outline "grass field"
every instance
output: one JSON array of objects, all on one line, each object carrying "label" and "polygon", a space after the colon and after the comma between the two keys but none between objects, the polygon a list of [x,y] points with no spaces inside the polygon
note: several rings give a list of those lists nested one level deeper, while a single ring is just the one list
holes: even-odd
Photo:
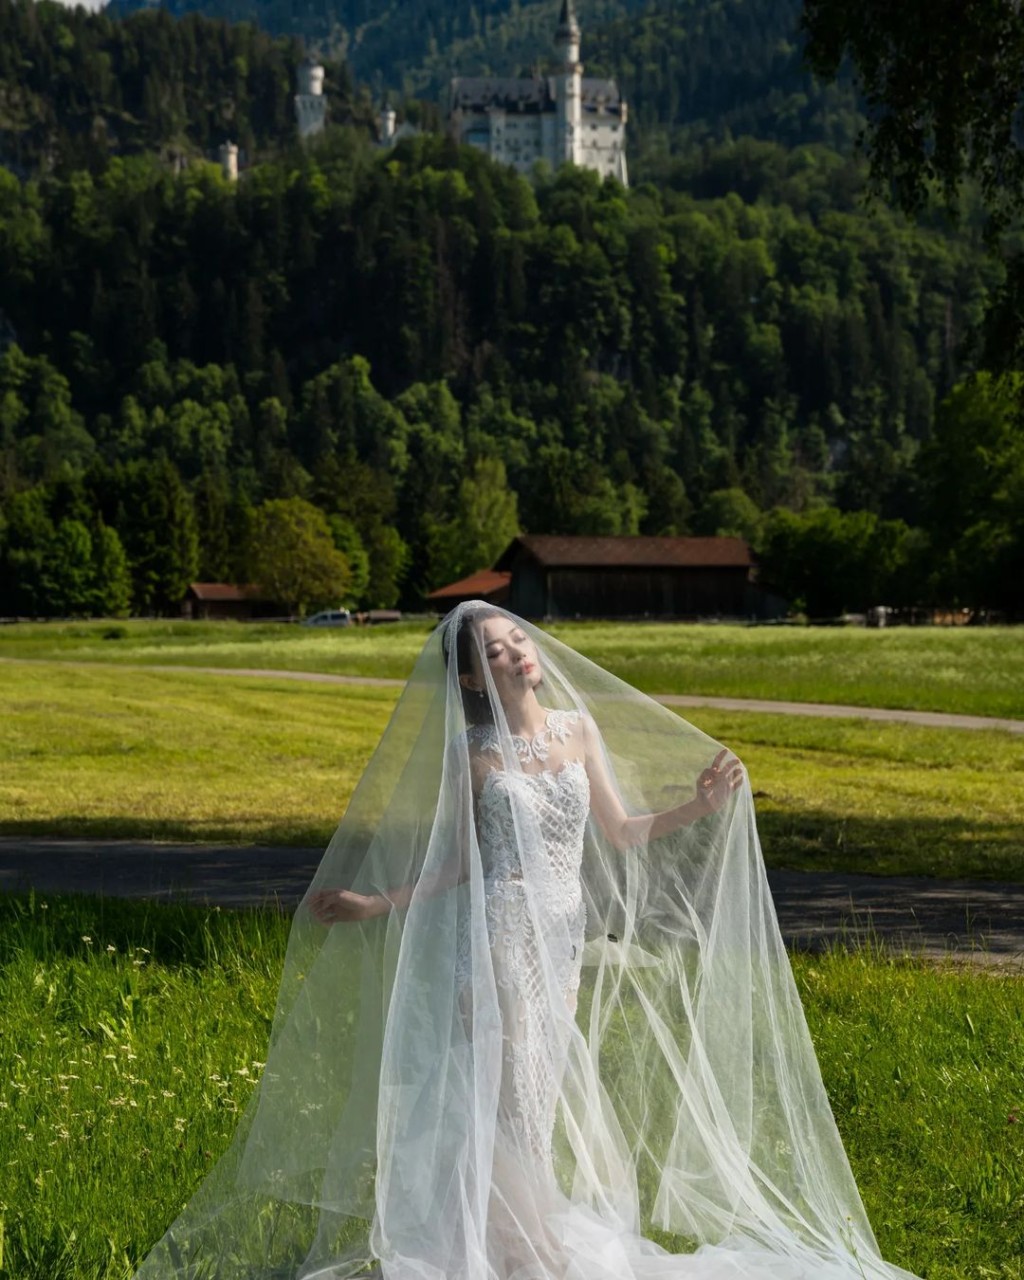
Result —
[{"label": "grass field", "polygon": [[[277,843],[320,846],[326,843],[391,712],[396,690],[331,686],[197,673],[0,663],[0,703],[7,712],[0,748],[0,833]],[[750,772],[768,864],[796,868],[1007,879],[1024,879],[1024,738],[1005,733],[940,731],[912,726],[697,710],[688,718],[739,753]]]},{"label": "grass field", "polygon": [[[0,1277],[12,1280],[125,1280],[222,1151],[261,1068],[288,923],[269,913],[234,913],[96,900],[0,896],[0,1073],[6,1084],[0,1102]],[[1021,1280],[1024,1275],[1024,990],[1018,978],[919,967],[909,961],[840,953],[795,959],[797,978],[836,1117],[884,1255],[931,1280]]]},{"label": "grass field", "polygon": [[[95,900],[0,898],[0,1280],[125,1280],[221,1151],[259,1072],[283,953],[287,922],[276,916]],[[325,844],[391,712],[397,690],[138,669],[138,665],[273,667],[404,677],[423,642],[425,626],[319,634],[288,627],[132,623],[0,628],[0,664],[0,833]],[[929,968],[864,952],[793,960],[827,1087],[884,1254],[930,1280],[1024,1280],[1024,990],[1019,977]],[[700,710],[686,716],[739,753],[749,768],[767,860],[774,866],[1024,880],[1024,738],[996,731],[955,732],[855,720],[834,721]],[[731,628],[597,627],[580,623],[557,634],[647,690],[826,700],[1003,715],[1023,714],[1024,657],[1015,632],[808,632]]]},{"label": "grass field", "polygon": [[[1024,718],[1024,631],[1018,628],[902,629],[744,627],[732,625],[568,623],[550,627],[550,632],[646,692],[818,701]],[[432,624],[416,622],[381,628],[351,628],[324,632],[282,624],[251,624],[130,621],[120,622],[21,624],[0,628],[0,657],[44,658],[98,662],[155,663],[272,668],[405,678]]]}]

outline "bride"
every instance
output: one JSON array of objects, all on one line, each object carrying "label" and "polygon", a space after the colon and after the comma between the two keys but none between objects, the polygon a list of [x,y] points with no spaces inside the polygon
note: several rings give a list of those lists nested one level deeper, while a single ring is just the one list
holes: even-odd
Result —
[{"label": "bride", "polygon": [[745,774],[736,758],[667,710],[507,612],[477,602],[458,607],[430,638],[293,923],[264,1075],[228,1152],[143,1264],[137,1280],[349,1280],[360,1275],[400,1280],[845,1280],[907,1276],[878,1253],[832,1118],[768,894]]}]

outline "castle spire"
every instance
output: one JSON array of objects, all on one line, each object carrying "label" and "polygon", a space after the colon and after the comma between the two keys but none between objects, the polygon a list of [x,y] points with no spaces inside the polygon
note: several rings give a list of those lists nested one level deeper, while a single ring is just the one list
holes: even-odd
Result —
[{"label": "castle spire", "polygon": [[574,0],[562,0],[562,3],[555,35],[555,46],[562,52],[563,62],[567,65],[573,65],[578,62],[581,33],[575,10]]},{"label": "castle spire", "polygon": [[558,35],[567,34],[575,34],[578,38],[580,30],[573,0],[563,0],[558,21]]}]

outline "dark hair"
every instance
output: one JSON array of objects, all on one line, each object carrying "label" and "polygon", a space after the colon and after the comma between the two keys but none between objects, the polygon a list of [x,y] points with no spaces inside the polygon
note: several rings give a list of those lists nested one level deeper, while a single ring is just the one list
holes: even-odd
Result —
[{"label": "dark hair", "polygon": [[[475,675],[474,654],[480,656],[479,644],[475,634],[476,625],[489,618],[507,616],[500,608],[482,603],[474,607],[463,608],[456,627],[450,628],[445,637],[445,653],[450,659],[453,629],[454,634],[456,672],[457,676]],[[460,684],[464,711],[467,725],[493,724],[493,713],[486,690],[473,691]]]}]

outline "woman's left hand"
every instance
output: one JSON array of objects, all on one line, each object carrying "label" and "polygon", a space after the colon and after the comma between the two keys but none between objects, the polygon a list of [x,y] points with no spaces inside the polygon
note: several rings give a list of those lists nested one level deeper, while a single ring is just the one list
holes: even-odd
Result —
[{"label": "woman's left hand", "polygon": [[697,781],[697,797],[706,807],[709,812],[716,812],[722,808],[743,782],[744,774],[743,767],[738,758],[723,748],[716,756],[711,766],[703,770]]}]

